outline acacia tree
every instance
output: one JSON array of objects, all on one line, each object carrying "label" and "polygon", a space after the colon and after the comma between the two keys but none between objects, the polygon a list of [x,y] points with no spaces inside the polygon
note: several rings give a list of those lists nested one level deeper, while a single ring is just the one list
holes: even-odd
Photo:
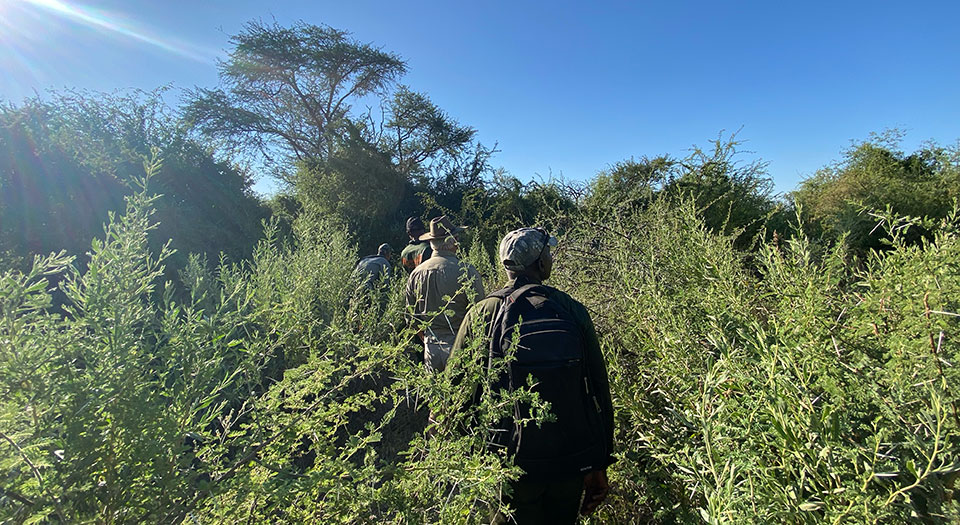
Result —
[{"label": "acacia tree", "polygon": [[[406,63],[398,56],[353,39],[347,31],[299,22],[288,28],[255,21],[246,24],[242,32],[232,37],[231,43],[235,46],[228,59],[218,64],[222,87],[215,89],[196,89],[189,94],[186,115],[205,135],[222,140],[227,147],[259,153],[270,164],[292,160],[317,165],[329,159],[345,129],[353,103],[360,98],[371,95],[385,96],[387,90],[406,70]],[[281,179],[290,180],[281,173]]]},{"label": "acacia tree", "polygon": [[443,160],[447,160],[461,157],[467,150],[476,132],[473,128],[459,124],[433,103],[426,95],[412,91],[405,86],[401,86],[394,94],[389,110],[390,117],[385,126],[387,130],[378,138],[382,148],[390,154],[399,172],[408,175],[424,174],[430,171],[430,166],[424,166],[429,160],[441,157],[439,164],[443,164]]},{"label": "acacia tree", "polygon": [[[251,21],[231,40],[235,47],[228,59],[220,64],[221,88],[197,89],[190,93],[184,115],[199,131],[228,148],[260,156],[279,179],[289,184],[304,210],[331,216],[358,233],[361,246],[378,244],[395,232],[401,237],[404,217],[421,213],[420,193],[463,195],[462,187],[478,188],[492,150],[473,144],[475,130],[452,119],[425,95],[401,86],[394,90],[395,82],[407,69],[400,57],[352,39],[346,31],[300,22],[288,28]],[[369,108],[364,112],[352,110],[360,102]],[[379,100],[381,112],[368,109]]]}]

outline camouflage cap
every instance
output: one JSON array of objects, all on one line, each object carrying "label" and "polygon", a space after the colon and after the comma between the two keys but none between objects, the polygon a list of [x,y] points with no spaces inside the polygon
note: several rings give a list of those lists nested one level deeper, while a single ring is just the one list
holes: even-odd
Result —
[{"label": "camouflage cap", "polygon": [[507,270],[520,271],[537,261],[547,245],[552,247],[556,246],[558,242],[557,238],[549,235],[545,230],[538,228],[523,228],[509,232],[502,240],[499,246],[499,259]]}]

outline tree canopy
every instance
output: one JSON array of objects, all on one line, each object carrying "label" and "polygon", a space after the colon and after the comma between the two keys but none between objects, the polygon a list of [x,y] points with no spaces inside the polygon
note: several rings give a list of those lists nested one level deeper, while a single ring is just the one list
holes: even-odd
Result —
[{"label": "tree canopy", "polygon": [[69,92],[52,95],[49,100],[29,99],[20,106],[8,105],[0,108],[0,249],[15,266],[16,258],[65,250],[78,256],[89,250],[91,238],[100,233],[109,213],[123,209],[125,197],[137,189],[136,180],[144,176],[144,160],[155,152],[163,163],[153,179],[153,190],[162,195],[155,204],[160,225],[151,239],[156,245],[172,238],[179,253],[173,257],[182,265],[189,253],[205,253],[215,258],[222,251],[235,261],[247,257],[260,233],[260,222],[267,212],[250,190],[251,178],[232,163],[215,158],[209,148],[189,137],[158,93],[120,93],[114,94]]},{"label": "tree canopy", "polygon": [[406,63],[396,55],[352,39],[347,31],[300,22],[288,27],[254,21],[245,25],[243,31],[230,39],[234,47],[227,60],[218,64],[222,87],[215,89],[198,88],[191,93],[185,113],[187,119],[194,122],[202,132],[234,148],[247,151],[254,150],[268,160],[297,161],[316,163],[329,158],[337,138],[343,137],[353,104],[367,95],[382,95],[406,70]]},{"label": "tree canopy", "polygon": [[424,94],[411,91],[404,85],[395,93],[389,109],[390,117],[385,126],[387,131],[381,135],[380,141],[384,150],[390,153],[399,171],[406,175],[425,175],[431,171],[424,163],[439,156],[447,159],[460,157],[469,146],[476,132],[473,128],[457,123],[438,107]]}]

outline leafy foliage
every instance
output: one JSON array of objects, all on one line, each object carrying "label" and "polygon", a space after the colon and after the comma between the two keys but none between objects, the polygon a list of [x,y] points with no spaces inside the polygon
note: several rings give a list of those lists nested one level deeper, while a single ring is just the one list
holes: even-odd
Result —
[{"label": "leafy foliage", "polygon": [[[844,158],[835,165],[821,169],[815,175],[804,181],[791,197],[802,210],[814,229],[813,233],[834,241],[844,236],[848,244],[860,255],[884,246],[884,231],[876,227],[879,219],[870,212],[888,208],[897,214],[918,217],[944,218],[952,210],[954,200],[960,198],[960,158],[957,149],[928,144],[909,155],[900,150],[901,132],[890,130],[853,145],[844,154]],[[915,227],[911,232],[914,243],[921,236],[931,237],[922,227]]]},{"label": "leafy foliage", "polygon": [[[9,447],[18,453],[4,464],[8,482],[0,509],[6,519],[33,521],[51,515],[62,521],[79,521],[94,515],[106,521],[171,520],[183,514],[202,474],[191,466],[197,460],[190,443],[219,417],[229,400],[248,393],[252,378],[225,364],[235,361],[255,361],[254,356],[238,360],[231,337],[235,324],[222,315],[172,303],[172,289],[155,287],[170,251],[165,246],[154,258],[147,244],[152,199],[143,190],[129,197],[126,212],[106,225],[103,240],[94,240],[84,274],[76,271],[62,255],[36,260],[30,273],[7,272],[3,278],[5,299],[2,368],[5,379],[0,426]],[[66,273],[62,288],[68,299],[65,316],[46,313],[40,308],[51,303],[46,281],[38,280],[39,275]],[[160,171],[158,162],[147,167],[148,177]]]},{"label": "leafy foliage", "polygon": [[315,164],[328,159],[349,118],[352,103],[368,95],[381,93],[406,71],[406,65],[399,57],[351,39],[349,33],[326,26],[318,26],[300,22],[288,28],[255,21],[246,24],[242,32],[232,37],[233,50],[228,60],[220,64],[220,77],[225,89],[198,89],[193,92],[185,116],[209,136],[222,140],[239,149],[253,149],[271,160],[278,154],[284,155],[283,161],[293,160]]},{"label": "leafy foliage", "polygon": [[[471,509],[498,510],[502,483],[518,474],[500,458],[486,453],[483,431],[460,436],[456,430],[469,427],[449,395],[456,385],[430,375],[409,356],[407,343],[420,327],[406,326],[398,281],[392,281],[385,296],[355,297],[348,261],[357,255],[343,230],[307,213],[295,222],[293,244],[278,240],[272,222],[250,265],[223,264],[215,275],[195,256],[183,271],[190,299],[181,305],[169,285],[157,288],[169,250],[152,257],[147,242],[153,199],[143,189],[129,198],[126,213],[110,219],[102,240],[95,240],[84,273],[72,268],[63,254],[37,260],[29,274],[3,274],[0,377],[4,378],[0,418],[3,446],[15,453],[4,457],[5,480],[0,501],[0,517],[20,522],[54,517],[62,521],[177,522],[187,519],[220,522],[229,519],[265,521],[482,521]],[[50,298],[44,275],[66,273],[67,316],[46,313]],[[425,434],[427,406],[440,423]],[[151,175],[161,170],[157,162],[146,171]]]},{"label": "leafy foliage", "polygon": [[432,170],[424,163],[437,157],[446,158],[456,158],[463,154],[476,133],[473,129],[456,123],[423,94],[414,92],[402,86],[395,94],[390,109],[391,116],[385,125],[386,130],[381,139],[384,150],[390,152],[399,172],[408,176],[429,174]]},{"label": "leafy foliage", "polygon": [[533,388],[493,393],[489,380],[505,363],[486,364],[481,340],[454,358],[455,374],[431,376],[422,365],[417,325],[405,311],[398,274],[367,291],[350,275],[360,251],[399,237],[405,216],[444,213],[473,228],[462,238],[464,256],[482,272],[487,290],[505,279],[492,251],[504,231],[520,226],[543,224],[561,237],[552,282],[590,308],[606,357],[617,416],[617,462],[609,468],[614,491],[591,523],[943,523],[960,521],[956,495],[960,430],[956,334],[960,325],[960,222],[956,150],[932,145],[906,156],[886,137],[856,145],[837,166],[823,170],[794,193],[795,220],[775,201],[762,161],[741,162],[734,136],[680,159],[664,156],[621,162],[584,185],[554,179],[527,184],[489,165],[495,149],[472,143],[475,131],[454,121],[424,95],[403,87],[394,92],[380,127],[350,107],[367,96],[384,99],[406,66],[397,56],[350,39],[344,31],[301,23],[288,28],[254,22],[234,38],[235,50],[221,68],[224,90],[198,90],[185,111],[208,137],[275,157],[294,185],[269,203],[273,216],[257,229],[266,212],[248,192],[248,177],[186,131],[155,96],[95,97],[72,94],[0,108],[0,450],[0,521],[15,523],[76,522],[481,523],[511,511],[503,501],[520,472],[506,456],[488,449],[488,429],[520,403],[532,405],[531,426],[551,417]]},{"label": "leafy foliage", "polygon": [[[904,222],[887,217],[895,249],[887,256],[875,255],[864,270],[849,266],[843,247],[821,252],[803,235],[761,247],[754,270],[734,248],[734,237],[712,234],[698,219],[698,208],[692,201],[678,207],[659,201],[644,212],[614,223],[585,223],[568,235],[557,273],[562,286],[574,289],[594,310],[611,371],[621,459],[611,471],[619,487],[611,505],[602,510],[602,519],[613,521],[662,522],[822,522],[883,523],[912,521],[945,522],[957,519],[958,509],[950,493],[957,470],[951,447],[958,433],[952,382],[956,303],[948,297],[959,283],[949,275],[957,263],[955,223],[941,223],[935,242],[913,247],[906,240]],[[588,255],[603,265],[578,264]]]},{"label": "leafy foliage", "polygon": [[772,182],[767,175],[763,161],[740,162],[740,143],[734,134],[726,138],[720,136],[711,143],[712,149],[706,151],[695,146],[687,157],[678,160],[665,156],[620,162],[591,181],[589,191],[584,197],[584,206],[588,214],[596,220],[641,212],[658,200],[665,199],[674,202],[686,199],[695,202],[701,220],[713,231],[725,234],[735,234],[737,248],[749,249],[765,227],[771,232],[777,231],[782,236],[788,233],[782,210],[772,195]]},{"label": "leafy foliage", "polygon": [[174,266],[183,267],[188,253],[206,253],[215,258],[221,251],[234,260],[247,259],[260,233],[260,222],[267,212],[249,190],[251,182],[247,175],[229,163],[215,159],[204,146],[189,138],[168,111],[158,93],[98,94],[66,93],[52,96],[50,100],[29,99],[20,107],[0,107],[0,234],[0,252],[6,252],[11,264],[23,270],[32,255],[65,249],[72,255],[82,255],[110,212],[123,210],[124,197],[136,192],[136,179],[144,175],[142,159],[156,149],[165,161],[153,178],[153,185],[163,193],[154,204],[161,224],[151,242],[155,250],[167,239],[174,238]]},{"label": "leafy foliage", "polygon": [[[4,477],[0,516],[10,521],[161,521],[486,522],[495,512],[509,513],[502,497],[519,474],[508,459],[486,449],[486,428],[520,402],[537,405],[536,395],[523,388],[507,397],[484,390],[480,404],[462,409],[471,394],[462,384],[487,385],[483,360],[464,359],[455,375],[429,375],[422,366],[401,299],[402,280],[358,295],[350,275],[356,252],[349,230],[317,213],[301,212],[285,240],[271,221],[249,264],[222,263],[214,273],[198,255],[182,271],[185,295],[160,282],[169,248],[153,254],[147,241],[155,199],[142,189],[130,195],[125,213],[111,218],[81,271],[63,254],[37,259],[26,273],[7,272],[0,279],[0,427]],[[955,356],[960,261],[957,210],[938,222],[883,215],[891,247],[852,267],[842,243],[821,250],[803,234],[765,243],[749,258],[735,248],[737,233],[718,233],[706,225],[697,201],[659,198],[633,213],[594,221],[585,208],[572,207],[546,219],[565,233],[556,261],[555,282],[591,307],[606,356],[617,413],[617,462],[609,470],[616,489],[594,522],[948,522],[960,515],[953,496],[958,428]],[[64,275],[65,315],[50,313],[49,276]],[[478,236],[468,255],[494,284],[500,279]],[[934,235],[929,241],[912,242],[908,231],[919,225]],[[152,177],[163,170],[155,161],[144,170]],[[531,425],[550,415],[540,406]],[[461,355],[484,354],[478,346]]]}]

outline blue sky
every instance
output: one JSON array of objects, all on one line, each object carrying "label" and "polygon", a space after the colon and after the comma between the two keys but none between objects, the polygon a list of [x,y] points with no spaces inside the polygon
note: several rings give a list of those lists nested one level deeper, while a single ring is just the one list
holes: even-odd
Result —
[{"label": "blue sky", "polygon": [[683,157],[692,145],[705,145],[722,131],[739,131],[745,160],[763,158],[779,192],[789,191],[817,169],[838,159],[850,142],[894,126],[908,132],[903,147],[909,151],[928,138],[947,144],[960,139],[960,30],[960,2],[540,2],[426,2],[314,1],[310,2],[78,0],[0,0],[0,99],[15,103],[34,92],[71,87],[105,91],[130,87],[150,89],[171,83],[175,89],[217,85],[215,59],[226,55],[229,35],[238,32],[245,21],[257,18],[287,24],[299,19],[351,31],[355,37],[401,55],[409,64],[403,83],[424,93],[459,122],[477,128],[479,140],[500,150],[493,162],[523,180],[552,174],[583,180],[623,159],[664,154]]}]

